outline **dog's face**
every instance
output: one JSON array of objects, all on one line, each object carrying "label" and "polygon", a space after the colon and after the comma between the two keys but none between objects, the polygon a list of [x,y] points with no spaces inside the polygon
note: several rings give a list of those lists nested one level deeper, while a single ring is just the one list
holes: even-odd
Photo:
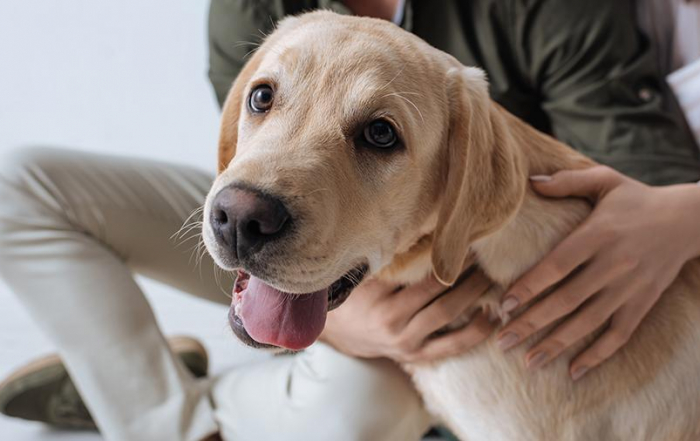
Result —
[{"label": "dog's face", "polygon": [[[467,171],[464,154],[451,152],[449,144],[474,118],[454,123],[455,107],[469,105],[453,95],[456,87],[473,77],[484,95],[485,83],[479,72],[458,66],[455,60],[389,23],[372,19],[340,16],[324,11],[285,20],[257,51],[237,79],[224,107],[220,145],[220,173],[206,201],[203,236],[209,252],[221,268],[239,271],[230,318],[234,332],[246,342],[300,349],[312,343],[322,331],[327,309],[338,306],[364,274],[376,272],[423,235],[436,230],[433,264],[437,275],[449,283],[456,278],[454,266],[460,266],[467,251],[464,240],[442,239],[459,225],[468,238],[488,229],[493,220],[479,221],[479,228],[457,218],[468,215],[456,198],[462,194]],[[486,114],[483,104],[468,108]],[[490,158],[485,163],[472,165],[493,168]],[[473,96],[473,100],[488,101],[485,96]]]}]

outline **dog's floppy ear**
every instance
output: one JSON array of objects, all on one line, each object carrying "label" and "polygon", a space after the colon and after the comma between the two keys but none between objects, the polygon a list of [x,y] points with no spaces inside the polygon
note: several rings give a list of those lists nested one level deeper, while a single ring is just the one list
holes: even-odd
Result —
[{"label": "dog's floppy ear", "polygon": [[254,53],[253,57],[249,60],[236,78],[230,91],[225,101],[222,114],[218,151],[218,173],[224,172],[235,155],[238,138],[238,128],[240,115],[245,106],[245,101],[247,97],[244,94],[249,81],[252,75],[258,68],[262,60],[264,52],[262,46]]},{"label": "dog's floppy ear", "polygon": [[526,183],[521,157],[509,132],[501,110],[490,99],[484,72],[476,68],[460,67],[451,69],[448,73],[448,88],[450,111],[449,130],[446,150],[443,155],[446,173],[445,189],[438,216],[431,257],[434,275],[443,284],[452,285],[460,275],[471,244],[476,240],[498,229],[514,215],[523,199]]}]

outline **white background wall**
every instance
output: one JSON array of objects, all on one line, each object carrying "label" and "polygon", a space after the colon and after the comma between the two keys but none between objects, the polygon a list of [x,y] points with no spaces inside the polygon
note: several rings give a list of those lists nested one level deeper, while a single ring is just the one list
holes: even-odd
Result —
[{"label": "white background wall", "polygon": [[[208,0],[0,0],[0,155],[12,147],[36,144],[61,146],[109,153],[148,157],[193,164],[214,171],[219,109],[207,79],[206,27]],[[148,281],[142,281],[155,307],[158,318],[167,333],[186,333],[200,336],[211,350],[214,372],[252,356],[233,339],[227,328],[225,308],[195,300]],[[34,327],[15,299],[0,281],[0,378],[31,358],[52,350],[51,345]],[[0,439],[13,441],[47,439],[96,439],[94,435],[51,431],[37,425],[21,423],[0,417]]]},{"label": "white background wall", "polygon": [[218,115],[218,109],[207,79],[206,25],[208,0],[59,0],[1,0],[0,5],[0,149],[29,143],[60,145],[106,152],[153,157],[194,163],[211,169],[214,165]]}]

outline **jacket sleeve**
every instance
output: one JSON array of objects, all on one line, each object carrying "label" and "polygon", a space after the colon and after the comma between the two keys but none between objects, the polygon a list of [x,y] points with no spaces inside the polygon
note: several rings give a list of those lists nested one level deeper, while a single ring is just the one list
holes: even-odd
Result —
[{"label": "jacket sleeve", "polygon": [[630,0],[541,0],[537,1],[518,1],[512,15],[516,48],[522,48],[521,67],[541,98],[542,109],[548,116],[554,136],[602,163],[608,164],[631,176],[653,184],[693,181],[700,179],[700,164],[692,135],[675,103],[664,102],[662,88],[667,87],[660,73],[650,46],[636,26],[634,3]]},{"label": "jacket sleeve", "polygon": [[274,1],[252,0],[211,0],[208,23],[209,63],[209,78],[215,92],[219,105],[222,106],[232,84],[249,56],[261,42],[266,34],[269,34],[278,18],[280,6]]}]

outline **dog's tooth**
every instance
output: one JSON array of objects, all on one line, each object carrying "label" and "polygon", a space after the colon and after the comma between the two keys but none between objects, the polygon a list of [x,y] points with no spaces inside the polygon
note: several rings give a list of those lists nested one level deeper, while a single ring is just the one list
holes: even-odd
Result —
[{"label": "dog's tooth", "polygon": [[239,303],[235,305],[234,310],[235,315],[239,316],[240,318],[241,308],[241,304]]}]

